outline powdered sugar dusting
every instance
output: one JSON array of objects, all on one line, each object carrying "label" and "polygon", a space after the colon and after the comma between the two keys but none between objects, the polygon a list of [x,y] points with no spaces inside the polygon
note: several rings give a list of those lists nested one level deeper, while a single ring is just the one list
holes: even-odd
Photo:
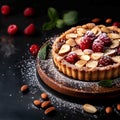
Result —
[{"label": "powdered sugar dusting", "polygon": [[[31,56],[30,56],[26,58],[27,54],[23,57],[22,57],[23,59],[18,66],[18,67],[20,70],[22,82],[28,84],[30,87],[29,96],[27,97],[30,97],[30,100],[34,100],[36,97],[37,94],[39,97],[42,92],[46,92],[48,94],[52,104],[56,107],[57,115],[62,116],[63,119],[65,119],[69,118],[70,114],[72,114],[71,118],[74,119],[77,114],[78,116],[78,114],[83,116],[83,119],[84,120],[84,118],[93,118],[98,119],[96,118],[100,117],[100,114],[96,115],[92,115],[88,114],[83,111],[82,106],[85,103],[80,101],[78,102],[72,101],[72,97],[71,99],[67,99],[58,95],[54,94],[54,92],[49,91],[49,90],[45,85],[44,87],[43,82],[41,85],[41,81],[39,77],[38,79],[36,68],[36,59]],[[57,81],[59,76],[63,78],[57,82],[66,82],[64,81],[65,79],[68,83],[71,82],[70,86],[73,87],[79,87],[81,90],[81,86],[79,86],[78,81],[74,82],[75,81],[70,80],[66,77],[61,74],[59,75],[61,76],[56,75],[58,74],[58,71],[53,68],[53,62],[51,58],[49,58],[49,59],[41,61],[40,60],[42,66],[42,68],[46,73],[46,68],[48,72],[48,75],[48,76],[53,77],[53,74],[55,74],[55,77]],[[29,104],[28,102],[28,109],[36,109],[36,108],[31,101]],[[104,110],[104,106],[98,105],[97,104],[96,108],[100,111]],[[56,36],[54,37],[51,38],[53,41]],[[22,95],[21,99],[23,99],[25,97]],[[84,83],[81,85],[84,86]],[[41,118],[44,119],[45,119],[45,117]],[[50,74],[49,72],[50,70],[51,72]],[[21,100],[22,102],[24,101],[22,100]],[[49,66],[48,64],[49,62]]]}]

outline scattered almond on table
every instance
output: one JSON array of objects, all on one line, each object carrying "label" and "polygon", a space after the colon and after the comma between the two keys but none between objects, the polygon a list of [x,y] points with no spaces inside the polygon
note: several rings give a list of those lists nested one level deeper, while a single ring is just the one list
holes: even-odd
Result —
[{"label": "scattered almond on table", "polygon": [[112,19],[111,18],[107,18],[105,21],[105,23],[109,23],[108,24],[112,22]]},{"label": "scattered almond on table", "polygon": [[93,21],[91,22],[95,23],[99,23],[100,22],[100,18],[95,18],[91,20]]},{"label": "scattered almond on table", "polygon": [[89,113],[96,113],[97,112],[97,108],[94,106],[90,104],[87,104],[87,103],[83,105],[83,110]]},{"label": "scattered almond on table", "polygon": [[22,92],[26,92],[28,89],[29,88],[28,85],[25,84],[21,86],[20,91]]},{"label": "scattered almond on table", "polygon": [[107,106],[105,109],[105,111],[108,115],[109,114],[113,112],[113,110],[111,106]]},{"label": "scattered almond on table", "polygon": [[41,98],[45,100],[48,99],[48,94],[46,93],[42,93],[41,96]]},{"label": "scattered almond on table", "polygon": [[35,106],[40,107],[40,106],[42,102],[39,100],[34,100],[33,102]]},{"label": "scattered almond on table", "polygon": [[[40,94],[42,100],[37,99],[33,101],[33,103],[36,107],[39,107],[42,108],[44,110],[44,113],[45,115],[50,114],[52,111],[55,111],[55,107],[51,104],[51,101],[49,100],[49,98],[48,98],[48,94],[44,92],[43,93],[41,93],[41,95]],[[43,100],[43,101],[42,101]]]}]

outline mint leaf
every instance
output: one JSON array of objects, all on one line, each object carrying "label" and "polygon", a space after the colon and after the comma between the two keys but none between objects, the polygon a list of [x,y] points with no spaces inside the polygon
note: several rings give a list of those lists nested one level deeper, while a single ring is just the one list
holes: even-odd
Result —
[{"label": "mint leaf", "polygon": [[49,7],[48,10],[48,16],[50,19],[50,21],[56,21],[54,20],[58,19],[58,13],[56,9],[52,7]]},{"label": "mint leaf", "polygon": [[73,25],[77,23],[78,21],[78,12],[74,10],[73,11],[69,11],[63,14],[63,19],[65,23],[65,24],[69,25]]},{"label": "mint leaf", "polygon": [[56,27],[59,28],[64,28],[66,24],[64,23],[63,19],[58,19],[56,22]]},{"label": "mint leaf", "polygon": [[51,30],[56,27],[56,21],[50,21],[45,23],[44,23],[42,27],[42,30]]},{"label": "mint leaf", "polygon": [[45,44],[44,45],[44,46],[40,48],[40,50],[38,54],[39,58],[43,59],[44,60],[45,60],[47,56],[47,52],[49,44],[47,43]]},{"label": "mint leaf", "polygon": [[104,87],[112,87],[113,85],[113,81],[111,80],[103,80],[99,82],[98,81],[98,85]]}]

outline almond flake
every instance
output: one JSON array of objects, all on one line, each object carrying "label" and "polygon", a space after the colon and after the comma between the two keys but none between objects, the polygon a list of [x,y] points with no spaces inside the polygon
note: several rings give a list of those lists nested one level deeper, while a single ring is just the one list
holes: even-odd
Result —
[{"label": "almond flake", "polygon": [[103,56],[103,53],[100,53],[99,52],[91,54],[91,57],[93,60],[97,60]]},{"label": "almond flake", "polygon": [[112,39],[116,39],[120,38],[120,35],[116,33],[108,33],[110,34],[106,34]]},{"label": "almond flake", "polygon": [[83,55],[79,58],[86,61],[89,61],[90,60],[90,56],[88,55]]},{"label": "almond flake", "polygon": [[119,46],[119,40],[113,40],[112,43],[113,44],[109,47],[111,48],[115,48]]},{"label": "almond flake", "polygon": [[66,43],[67,44],[71,46],[75,46],[76,44],[75,40],[71,38],[67,40]]},{"label": "almond flake", "polygon": [[98,61],[88,61],[88,64],[87,62],[86,67],[93,68],[97,67],[98,63]]},{"label": "almond flake", "polygon": [[112,60],[115,62],[120,63],[120,56],[116,56],[112,57]]},{"label": "almond flake", "polygon": [[70,51],[70,45],[66,44],[62,45],[62,47],[60,49],[58,54],[61,55],[62,55]]},{"label": "almond flake", "polygon": [[70,34],[66,34],[66,39],[73,38],[77,38],[78,34],[72,33],[68,33]]},{"label": "almond flake", "polygon": [[76,66],[81,68],[82,67],[88,62],[84,60],[80,60],[76,62],[75,65]]}]

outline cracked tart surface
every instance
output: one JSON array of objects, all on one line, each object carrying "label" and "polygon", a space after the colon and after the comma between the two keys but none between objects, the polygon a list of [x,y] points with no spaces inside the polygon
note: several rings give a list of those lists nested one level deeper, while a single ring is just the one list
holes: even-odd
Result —
[{"label": "cracked tart surface", "polygon": [[52,55],[53,61],[58,70],[64,74],[65,75],[72,78],[85,81],[97,81],[101,80],[112,79],[118,77],[120,74],[120,28],[119,28],[115,26],[106,26],[102,24],[98,25],[96,25],[93,23],[88,23],[83,25],[74,27],[66,31],[56,38],[52,46]]}]

